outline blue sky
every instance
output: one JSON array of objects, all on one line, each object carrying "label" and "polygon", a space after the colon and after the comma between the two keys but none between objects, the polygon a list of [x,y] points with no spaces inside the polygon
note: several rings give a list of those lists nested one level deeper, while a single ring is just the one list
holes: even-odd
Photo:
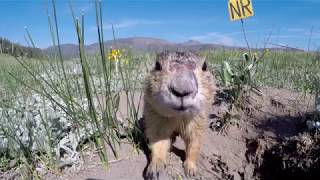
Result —
[{"label": "blue sky", "polygon": [[[244,46],[245,42],[242,34],[240,21],[230,22],[227,7],[227,0],[102,0],[103,6],[103,12],[104,32],[107,39],[111,39],[112,35],[110,25],[111,23],[115,24],[116,38],[139,36],[160,38],[175,42],[183,42],[189,40],[197,40],[203,42],[229,45]],[[320,48],[320,0],[252,0],[255,16],[245,20],[245,26],[248,38],[251,46],[263,46],[267,39],[272,43],[307,49],[311,30],[313,28],[310,45],[311,49]],[[0,36],[22,44],[26,44],[24,39],[25,27],[30,31],[35,42],[38,47],[43,48],[51,45],[51,39],[49,31],[47,11],[52,14],[51,4],[46,0],[0,0]],[[97,42],[97,35],[95,25],[95,13],[94,0],[70,0],[78,17],[82,10],[85,14],[85,28],[86,44]],[[56,0],[59,26],[61,39],[61,43],[76,43],[76,35],[69,7],[68,0]]]}]

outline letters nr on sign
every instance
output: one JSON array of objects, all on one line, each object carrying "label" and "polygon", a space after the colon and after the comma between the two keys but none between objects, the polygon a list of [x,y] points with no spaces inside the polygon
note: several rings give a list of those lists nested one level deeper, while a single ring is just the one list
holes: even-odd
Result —
[{"label": "letters nr on sign", "polygon": [[252,3],[252,0],[229,0],[228,5],[228,7],[230,15],[230,19],[233,21],[250,17],[254,15]]}]

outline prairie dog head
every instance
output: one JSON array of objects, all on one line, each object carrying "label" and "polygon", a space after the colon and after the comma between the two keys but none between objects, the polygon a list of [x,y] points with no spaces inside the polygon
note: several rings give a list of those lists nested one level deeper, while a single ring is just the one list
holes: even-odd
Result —
[{"label": "prairie dog head", "polygon": [[199,113],[211,103],[213,94],[212,95],[213,87],[213,75],[209,72],[207,63],[204,58],[190,52],[165,52],[158,55],[154,64],[154,67],[147,79],[145,98],[146,106],[150,106],[154,111],[165,117],[182,117],[187,118]]}]

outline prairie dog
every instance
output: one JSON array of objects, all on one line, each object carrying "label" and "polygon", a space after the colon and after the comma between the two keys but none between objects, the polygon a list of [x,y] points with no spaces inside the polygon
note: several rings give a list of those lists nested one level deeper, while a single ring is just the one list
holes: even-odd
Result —
[{"label": "prairie dog", "polygon": [[193,53],[189,52],[167,52],[158,54],[153,68],[146,80],[144,99],[144,103],[145,135],[148,140],[151,153],[151,160],[146,172],[146,179],[159,179],[159,172],[166,166],[166,157],[171,145],[171,138],[173,134],[179,134],[185,142],[186,148],[186,159],[183,165],[187,176],[194,176],[196,173],[196,161],[200,150],[202,135],[205,129],[209,110],[213,101],[215,88],[213,75],[209,72],[207,63],[204,59]]}]

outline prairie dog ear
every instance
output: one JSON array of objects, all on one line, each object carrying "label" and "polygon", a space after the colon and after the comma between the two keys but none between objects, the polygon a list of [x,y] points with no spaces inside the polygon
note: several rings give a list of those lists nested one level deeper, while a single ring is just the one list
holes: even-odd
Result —
[{"label": "prairie dog ear", "polygon": [[207,67],[207,64],[206,57],[202,56],[199,55],[198,58],[198,62],[197,63],[199,68],[203,68],[203,66],[205,63]]},{"label": "prairie dog ear", "polygon": [[202,67],[202,71],[207,71],[208,70],[208,66],[206,61],[204,61]]},{"label": "prairie dog ear", "polygon": [[158,60],[156,60],[154,69],[157,71],[161,71],[162,70],[162,66]]}]

